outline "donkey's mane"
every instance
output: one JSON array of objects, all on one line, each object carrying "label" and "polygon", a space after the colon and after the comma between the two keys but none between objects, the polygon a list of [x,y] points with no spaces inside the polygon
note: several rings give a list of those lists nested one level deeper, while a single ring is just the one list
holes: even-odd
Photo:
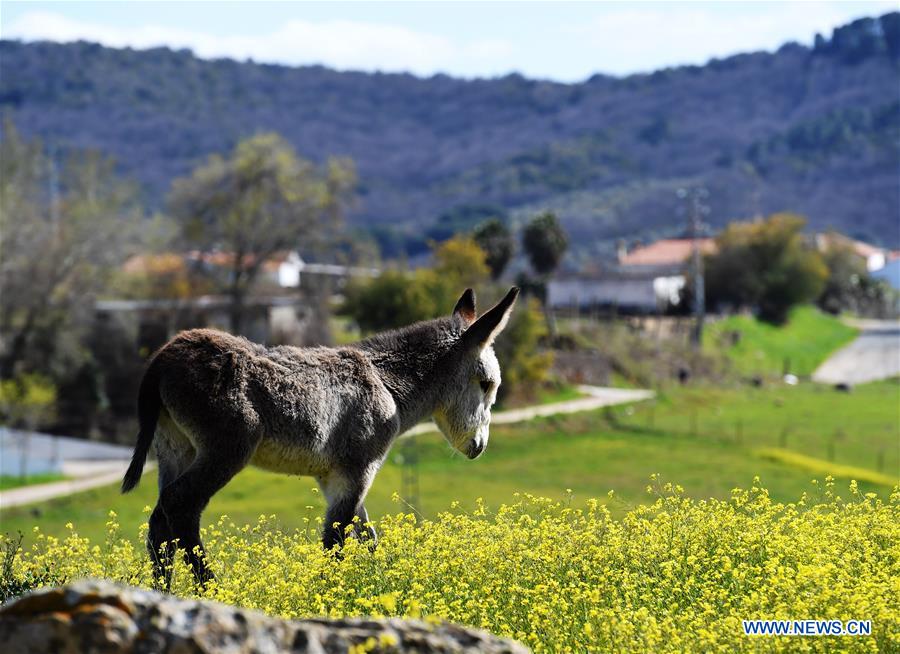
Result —
[{"label": "donkey's mane", "polygon": [[445,349],[457,341],[462,332],[459,323],[451,317],[442,317],[425,321],[420,321],[404,327],[375,334],[360,341],[355,344],[357,348],[373,353],[395,353],[399,350],[404,350],[427,356],[431,352],[436,353]]},{"label": "donkey's mane", "polygon": [[383,382],[403,412],[416,415],[420,412],[412,407],[428,405],[436,385],[425,380],[435,381],[435,374],[440,375],[439,362],[443,356],[450,352],[453,345],[457,343],[462,332],[461,326],[454,318],[444,317],[426,321],[421,321],[405,327],[376,334],[353,345],[367,354],[373,364],[379,371]]}]

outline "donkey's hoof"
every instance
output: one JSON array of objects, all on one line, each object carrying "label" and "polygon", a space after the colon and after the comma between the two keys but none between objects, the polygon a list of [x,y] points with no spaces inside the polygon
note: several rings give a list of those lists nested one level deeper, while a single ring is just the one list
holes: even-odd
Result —
[{"label": "donkey's hoof", "polygon": [[216,581],[216,575],[208,567],[202,566],[194,570],[195,585],[201,589],[206,590],[209,583]]}]

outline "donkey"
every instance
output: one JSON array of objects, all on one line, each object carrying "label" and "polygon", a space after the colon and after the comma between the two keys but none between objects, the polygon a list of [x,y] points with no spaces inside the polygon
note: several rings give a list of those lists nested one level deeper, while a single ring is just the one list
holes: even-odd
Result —
[{"label": "donkey", "polygon": [[157,576],[168,576],[177,541],[200,584],[212,579],[200,538],[200,516],[212,496],[248,464],[279,473],[314,476],[328,501],[322,543],[327,550],[341,546],[351,524],[354,534],[374,547],[377,537],[363,503],[368,490],[396,437],[430,415],[453,448],[475,460],[487,447],[492,406],[500,383],[500,367],[491,345],[508,321],[519,291],[514,286],[498,304],[476,319],[475,295],[470,288],[463,293],[451,315],[376,335],[348,347],[266,347],[220,331],[202,328],[181,332],[151,357],[138,392],[139,433],[132,460],[121,485],[123,494],[138,485],[151,444],[155,441],[159,470],[159,498],[149,519],[148,546]]}]

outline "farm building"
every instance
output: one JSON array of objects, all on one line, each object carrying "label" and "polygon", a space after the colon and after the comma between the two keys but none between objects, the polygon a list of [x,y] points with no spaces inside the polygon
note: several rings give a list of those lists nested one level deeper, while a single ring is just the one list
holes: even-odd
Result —
[{"label": "farm building", "polygon": [[[685,269],[694,247],[694,239],[664,239],[628,252],[621,247],[617,263],[599,273],[588,275],[576,275],[554,279],[548,284],[547,293],[548,304],[555,309],[589,310],[599,308],[609,308],[628,313],[654,313],[664,311],[679,304],[681,290],[686,283]],[[703,253],[712,252],[716,246],[712,238],[701,238],[696,241]]]}]

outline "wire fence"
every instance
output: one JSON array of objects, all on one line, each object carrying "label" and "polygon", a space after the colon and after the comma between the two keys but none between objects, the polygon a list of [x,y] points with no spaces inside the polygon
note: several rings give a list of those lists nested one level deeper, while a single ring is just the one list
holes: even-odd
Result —
[{"label": "wire fence", "polygon": [[604,412],[605,420],[612,428],[650,434],[692,438],[750,448],[774,447],[834,463],[857,466],[900,478],[900,431],[897,424],[885,424],[880,428],[862,428],[836,423],[825,431],[805,423],[802,419],[794,417],[779,421],[771,421],[763,427],[744,416],[719,416],[714,408],[692,406],[676,413],[660,408],[655,400],[634,407],[608,407]]}]

